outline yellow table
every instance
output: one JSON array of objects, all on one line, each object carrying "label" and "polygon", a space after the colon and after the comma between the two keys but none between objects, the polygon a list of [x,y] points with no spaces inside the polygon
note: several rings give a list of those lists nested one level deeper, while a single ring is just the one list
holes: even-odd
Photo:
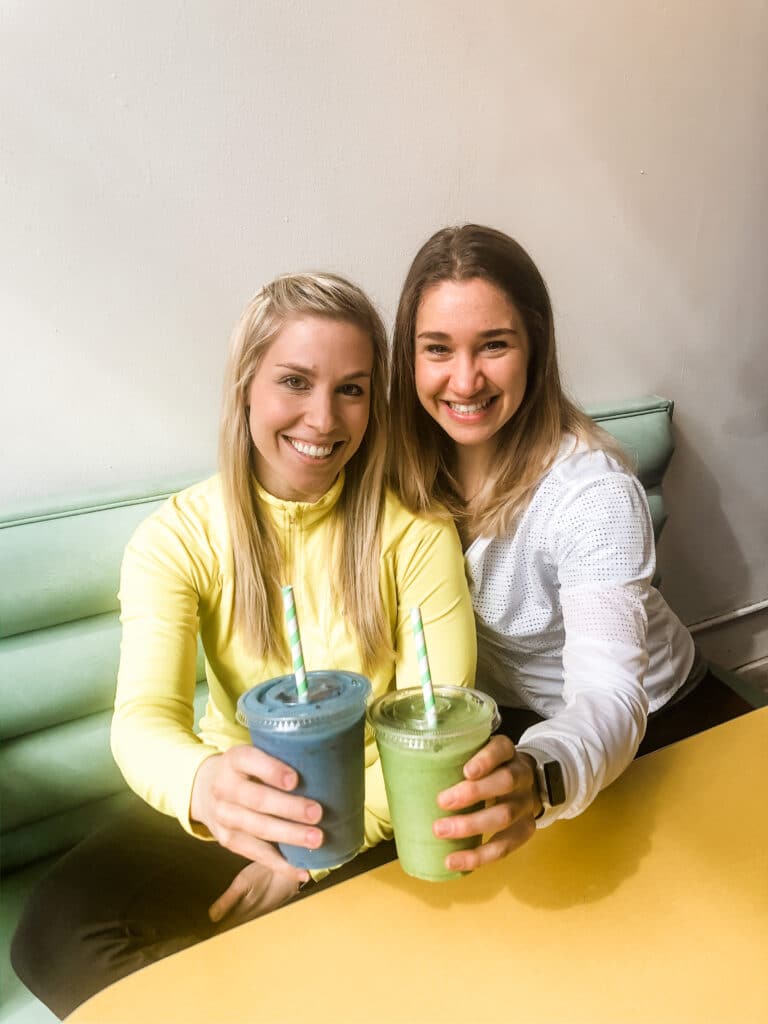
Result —
[{"label": "yellow table", "polygon": [[68,1018],[68,1024],[194,1024],[398,1022],[503,1022],[507,1024],[726,1024],[766,1024],[768,1015],[768,707],[639,760],[578,819],[553,825],[503,862],[451,883],[432,884],[407,878],[395,862],[173,956],[127,978],[94,997]]}]

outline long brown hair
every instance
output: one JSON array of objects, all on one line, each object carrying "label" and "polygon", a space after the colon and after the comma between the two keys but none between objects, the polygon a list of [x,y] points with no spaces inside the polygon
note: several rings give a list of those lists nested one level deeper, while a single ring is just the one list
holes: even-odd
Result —
[{"label": "long brown hair", "polygon": [[[569,433],[593,447],[603,449],[626,464],[626,459],[616,443],[568,399],[562,389],[557,361],[552,309],[547,286],[531,257],[514,239],[493,228],[468,224],[439,230],[419,250],[405,280],[395,321],[391,396],[392,440],[389,450],[389,477],[392,486],[410,510],[440,514],[440,505],[449,510],[468,537],[504,535],[527,505],[538,483],[557,455],[565,433]],[[530,348],[525,395],[519,409],[497,433],[496,469],[476,497],[466,504],[461,495],[454,472],[454,443],[421,405],[415,386],[415,325],[418,307],[425,290],[443,281],[465,281],[482,278],[501,290],[516,307],[524,323]]]},{"label": "long brown hair", "polygon": [[371,302],[357,286],[334,274],[285,275],[262,287],[246,307],[232,334],[225,373],[223,406],[219,436],[219,462],[225,506],[233,550],[235,574],[235,621],[250,649],[263,656],[287,657],[280,586],[283,554],[268,513],[259,497],[253,467],[253,445],[248,423],[247,398],[251,382],[265,352],[287,321],[300,316],[316,316],[355,324],[370,337],[373,349],[369,421],[362,443],[345,467],[345,485],[333,515],[339,561],[333,584],[356,633],[364,666],[370,667],[393,646],[379,591],[379,558],[386,440],[388,429],[388,354],[385,327]]}]

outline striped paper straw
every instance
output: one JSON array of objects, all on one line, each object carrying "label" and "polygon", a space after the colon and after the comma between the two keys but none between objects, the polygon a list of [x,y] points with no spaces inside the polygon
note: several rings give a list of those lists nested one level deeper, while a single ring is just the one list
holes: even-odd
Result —
[{"label": "striped paper straw", "polygon": [[308,703],[308,687],[294,599],[292,585],[282,586],[282,591],[288,636],[299,703]]},{"label": "striped paper straw", "polygon": [[421,684],[428,728],[437,728],[437,714],[427,653],[422,619],[419,607],[411,609],[411,621],[418,659]]}]

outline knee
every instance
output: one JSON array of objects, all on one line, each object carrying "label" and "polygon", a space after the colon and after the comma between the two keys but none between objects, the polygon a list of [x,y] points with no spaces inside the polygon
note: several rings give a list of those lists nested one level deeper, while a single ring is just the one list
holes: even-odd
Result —
[{"label": "knee", "polygon": [[34,963],[34,956],[29,939],[30,934],[22,920],[18,925],[12,937],[10,949],[10,959],[12,967],[19,978],[30,988],[27,979],[30,974],[30,969]]},{"label": "knee", "polygon": [[55,948],[55,943],[62,941],[65,945],[68,937],[64,934],[59,937],[51,934],[54,929],[57,916],[50,906],[46,906],[46,897],[40,884],[28,897],[11,942],[10,958],[13,969],[22,982],[42,1001],[51,1005],[46,995],[48,969],[51,963],[51,954]]},{"label": "knee", "polygon": [[11,965],[19,978],[36,997],[60,1017],[66,1016],[81,1000],[73,980],[77,974],[78,960],[87,955],[85,950],[79,949],[77,920],[78,912],[81,908],[77,892],[69,892],[52,878],[42,880],[29,896],[11,941],[10,954]]},{"label": "knee", "polygon": [[46,933],[40,931],[39,914],[35,892],[33,892],[26,904],[11,941],[10,958],[13,969],[22,982],[36,995],[45,1001],[41,993],[41,986],[44,979],[41,975],[41,967],[47,959],[45,952],[41,947]]}]

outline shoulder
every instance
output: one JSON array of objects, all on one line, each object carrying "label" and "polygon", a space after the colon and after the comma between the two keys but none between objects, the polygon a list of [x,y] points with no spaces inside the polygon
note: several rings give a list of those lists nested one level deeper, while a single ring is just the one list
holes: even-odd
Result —
[{"label": "shoulder", "polygon": [[194,529],[216,521],[223,512],[223,503],[220,478],[217,474],[191,486],[170,496],[141,524],[140,529],[150,524],[162,523],[172,528],[185,529]]},{"label": "shoulder", "polygon": [[129,545],[129,550],[163,552],[172,555],[184,550],[189,556],[197,557],[222,548],[226,537],[226,519],[219,476],[215,475],[169,497],[146,519],[137,528]]},{"label": "shoulder", "polygon": [[652,525],[645,492],[638,478],[607,452],[572,443],[570,450],[553,466],[542,487],[544,498],[535,511],[545,522],[546,546],[556,554],[556,560],[569,556],[586,560],[590,558],[605,561],[630,561],[643,574],[652,563],[654,549]]},{"label": "shoulder", "polygon": [[635,476],[611,454],[600,448],[592,448],[572,435],[568,434],[563,437],[558,454],[544,478],[551,477],[564,486],[576,484],[587,485],[593,481],[603,478],[625,478],[635,481]]},{"label": "shoulder", "polygon": [[382,524],[382,553],[403,548],[409,549],[432,543],[446,544],[457,549],[461,553],[459,538],[453,521],[448,513],[429,515],[411,512],[392,491],[386,490],[385,494]]},{"label": "shoulder", "polygon": [[223,512],[223,499],[220,475],[216,474],[171,496],[162,508],[167,510],[169,514],[173,514],[199,521],[207,521],[215,519]]},{"label": "shoulder", "polygon": [[465,610],[471,621],[472,615],[464,557],[459,536],[451,516],[446,511],[442,516],[416,514],[410,511],[393,494],[386,494],[381,539],[381,553],[380,570],[384,592],[391,593],[394,603],[409,602],[414,606],[426,600],[428,594],[436,601],[441,593],[451,606],[457,599],[466,603]]},{"label": "shoulder", "polygon": [[637,477],[609,453],[601,449],[593,449],[569,435],[564,438],[557,459],[543,476],[536,493],[542,503],[549,506],[552,513],[565,510],[573,504],[594,502],[598,506],[606,502],[610,505],[612,496],[621,503],[628,501],[634,507],[645,508],[645,492]]}]

